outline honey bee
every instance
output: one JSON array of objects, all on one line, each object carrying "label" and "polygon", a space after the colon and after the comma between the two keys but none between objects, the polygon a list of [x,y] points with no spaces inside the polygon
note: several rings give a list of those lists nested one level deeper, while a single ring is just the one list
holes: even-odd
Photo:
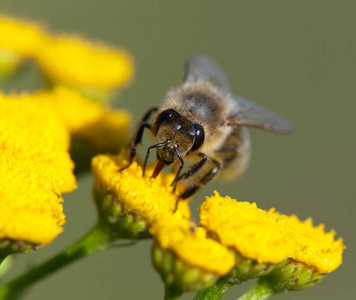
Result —
[{"label": "honey bee", "polygon": [[[146,128],[152,132],[156,139],[156,143],[148,147],[143,167],[143,176],[145,175],[146,167],[151,150],[156,149],[157,163],[152,175],[154,179],[164,167],[172,164],[176,166],[176,176],[172,183],[174,193],[178,183],[188,182],[187,186],[183,192],[178,195],[177,201],[188,198],[217,176],[230,178],[239,176],[245,171],[249,161],[251,152],[249,134],[246,127],[254,127],[278,133],[290,133],[292,129],[292,124],[278,115],[255,103],[230,94],[230,87],[225,72],[210,58],[203,55],[194,55],[187,60],[184,81],[180,86],[169,91],[165,97],[161,106],[149,109],[142,119],[135,136],[129,147],[129,164],[120,170],[121,171],[131,165],[135,159],[137,146],[141,144],[143,133]],[[195,161],[184,173],[185,158],[194,157]],[[149,118],[155,113],[153,122],[149,124]]]}]

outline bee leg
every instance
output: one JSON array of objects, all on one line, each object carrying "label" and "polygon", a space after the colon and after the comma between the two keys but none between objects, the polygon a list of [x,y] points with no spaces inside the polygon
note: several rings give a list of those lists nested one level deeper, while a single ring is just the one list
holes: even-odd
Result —
[{"label": "bee leg", "polygon": [[171,185],[171,186],[174,185],[174,187],[172,191],[173,194],[175,191],[178,180],[181,176],[180,175],[182,168],[183,170],[184,165],[184,161],[177,148],[175,148],[176,153],[180,162],[180,165],[177,171],[177,173],[174,180],[173,181]]},{"label": "bee leg", "polygon": [[120,169],[119,172],[121,172],[125,169],[129,167],[134,161],[136,156],[136,152],[137,146],[141,143],[144,129],[147,128],[151,130],[151,125],[148,123],[142,123],[139,128],[136,134],[135,138],[131,143],[130,147],[129,148],[129,163],[125,166]]},{"label": "bee leg", "polygon": [[227,146],[223,146],[216,151],[221,152],[237,152],[239,148],[238,146],[232,145],[231,146],[229,145]]},{"label": "bee leg", "polygon": [[156,105],[155,107],[151,107],[145,114],[142,118],[141,121],[141,123],[148,122],[146,121],[150,118],[151,114],[158,111],[158,107]]},{"label": "bee leg", "polygon": [[229,146],[224,146],[217,150],[218,152],[222,153],[221,157],[223,160],[224,168],[225,168],[231,164],[234,161],[238,154],[239,147],[234,145],[227,145]]},{"label": "bee leg", "polygon": [[207,155],[206,155],[202,153],[198,153],[197,155],[202,158],[202,159],[191,167],[187,172],[182,174],[183,175],[178,176],[179,174],[178,172],[177,175],[171,185],[171,186],[175,186],[174,187],[172,192],[174,193],[176,189],[178,183],[179,183],[185,180],[194,174],[203,167],[207,160]]},{"label": "bee leg", "polygon": [[217,165],[212,169],[199,180],[200,181],[187,187],[185,191],[177,198],[176,204],[175,211],[177,210],[179,200],[183,200],[191,196],[198,191],[201,187],[205,185],[210,181],[217,175],[221,168],[221,164],[215,160],[212,161]]},{"label": "bee leg", "polygon": [[142,143],[143,132],[145,128],[147,128],[151,130],[151,126],[147,121],[153,112],[157,112],[158,111],[158,107],[153,107],[147,111],[143,117],[140,123],[140,125],[136,133],[135,137],[132,141],[129,147],[129,161],[128,165],[124,166],[118,171],[121,172],[125,169],[129,167],[134,161],[135,159],[137,146]]}]

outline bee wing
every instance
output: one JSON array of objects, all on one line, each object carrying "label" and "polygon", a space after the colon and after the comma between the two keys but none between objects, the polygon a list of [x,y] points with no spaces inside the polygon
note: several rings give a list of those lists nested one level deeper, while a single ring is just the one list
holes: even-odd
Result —
[{"label": "bee wing", "polygon": [[234,125],[254,127],[278,133],[290,133],[293,131],[293,127],[291,123],[287,120],[277,114],[258,104],[248,100],[235,96],[232,97],[237,103],[237,110],[230,115],[226,120],[226,124],[232,126]]},{"label": "bee wing", "polygon": [[215,86],[228,92],[230,91],[230,86],[229,82],[225,73],[216,62],[207,56],[199,54],[198,55],[194,55],[187,59],[185,73],[184,82],[188,82],[207,81],[211,83]]}]

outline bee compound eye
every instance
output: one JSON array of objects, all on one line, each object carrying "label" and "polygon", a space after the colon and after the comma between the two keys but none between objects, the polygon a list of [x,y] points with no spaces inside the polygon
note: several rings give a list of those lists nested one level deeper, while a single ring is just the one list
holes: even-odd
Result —
[{"label": "bee compound eye", "polygon": [[155,123],[156,121],[156,127],[159,128],[162,124],[163,123],[169,120],[178,115],[179,116],[177,112],[171,109],[169,109],[162,111],[157,117]]},{"label": "bee compound eye", "polygon": [[202,126],[198,124],[194,124],[193,126],[195,131],[195,136],[194,143],[191,149],[191,151],[195,151],[199,149],[202,145],[204,141],[205,137],[205,133],[204,130]]}]

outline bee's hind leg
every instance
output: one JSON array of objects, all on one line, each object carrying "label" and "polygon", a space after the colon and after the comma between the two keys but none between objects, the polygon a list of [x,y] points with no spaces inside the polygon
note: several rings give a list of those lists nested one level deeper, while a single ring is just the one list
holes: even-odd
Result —
[{"label": "bee's hind leg", "polygon": [[198,182],[193,184],[189,186],[182,192],[177,199],[176,203],[176,207],[175,210],[177,210],[178,204],[179,201],[188,198],[197,192],[200,188],[204,186],[214,178],[218,173],[221,169],[221,165],[218,161],[214,160],[211,161],[216,164],[216,166],[203,176]]}]

